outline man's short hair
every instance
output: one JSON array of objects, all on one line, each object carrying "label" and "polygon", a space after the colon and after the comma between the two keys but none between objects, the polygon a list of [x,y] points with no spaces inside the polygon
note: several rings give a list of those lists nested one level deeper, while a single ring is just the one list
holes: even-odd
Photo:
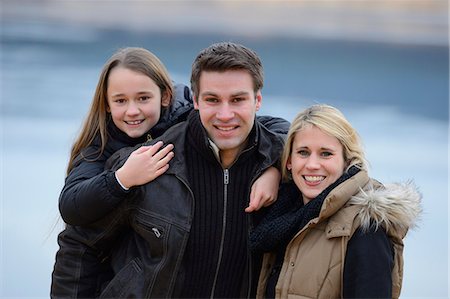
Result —
[{"label": "man's short hair", "polygon": [[252,77],[255,93],[263,87],[263,83],[264,77],[262,64],[260,59],[256,52],[242,45],[229,42],[222,42],[220,43],[215,43],[201,51],[193,62],[191,76],[191,87],[194,95],[198,96],[199,90],[199,80],[202,71],[207,71],[224,72],[230,70],[247,70]]}]

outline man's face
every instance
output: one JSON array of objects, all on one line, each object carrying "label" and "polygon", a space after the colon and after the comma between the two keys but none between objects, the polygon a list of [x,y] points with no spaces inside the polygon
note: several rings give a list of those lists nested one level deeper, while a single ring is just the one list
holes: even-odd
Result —
[{"label": "man's face", "polygon": [[199,112],[201,121],[207,132],[210,139],[217,145],[220,150],[220,155],[223,165],[228,166],[234,161],[240,151],[245,145],[248,136],[254,124],[256,112],[261,106],[262,97],[260,90],[255,94],[251,75],[246,70],[231,70],[223,72],[205,71],[201,72],[199,83],[199,94],[195,96],[194,106]]}]

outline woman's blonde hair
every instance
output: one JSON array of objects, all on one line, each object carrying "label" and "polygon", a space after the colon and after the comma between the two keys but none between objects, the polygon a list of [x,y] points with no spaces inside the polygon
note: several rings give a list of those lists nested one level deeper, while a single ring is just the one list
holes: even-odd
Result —
[{"label": "woman's blonde hair", "polygon": [[284,180],[290,180],[287,168],[287,162],[292,152],[293,143],[296,133],[303,129],[313,126],[317,127],[325,133],[338,139],[343,147],[343,157],[347,167],[346,170],[352,166],[356,166],[367,171],[367,161],[366,161],[361,140],[357,132],[344,116],[337,108],[323,104],[314,105],[299,113],[292,122],[288,133],[286,143],[283,151],[281,164],[282,168],[282,176]]},{"label": "woman's blonde hair", "polygon": [[[173,96],[173,85],[167,70],[160,60],[151,52],[143,48],[132,47],[128,47],[119,50],[113,54],[103,67],[96,88],[89,112],[84,122],[80,133],[72,147],[67,170],[67,175],[73,167],[74,159],[80,154],[83,149],[92,144],[98,134],[100,137],[101,143],[97,158],[103,153],[107,140],[107,124],[108,118],[107,105],[107,91],[109,75],[112,69],[119,66],[128,69],[141,73],[151,78],[160,89],[161,93],[162,101],[165,99],[171,101]],[[95,157],[89,157],[95,160]]]}]

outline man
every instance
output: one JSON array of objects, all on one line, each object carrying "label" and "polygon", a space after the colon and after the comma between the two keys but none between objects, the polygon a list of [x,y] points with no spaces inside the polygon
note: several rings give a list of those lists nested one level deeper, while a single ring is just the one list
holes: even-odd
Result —
[{"label": "man", "polygon": [[[116,211],[90,227],[95,237],[89,236],[86,242],[86,233],[68,233],[66,242],[75,239],[86,244],[97,252],[108,252],[106,261],[113,269],[114,277],[105,278],[106,285],[100,285],[102,298],[156,298],[173,297],[196,298],[233,298],[254,296],[258,275],[260,258],[251,255],[247,240],[259,212],[244,213],[259,208],[263,203],[248,204],[252,183],[266,170],[276,164],[283,147],[283,136],[270,131],[255,118],[262,102],[263,70],[261,62],[255,52],[241,45],[230,43],[214,44],[200,52],[193,64],[191,80],[195,111],[190,114],[187,121],[168,130],[160,139],[173,144],[175,154],[166,173],[149,183],[129,189],[133,196],[118,207]],[[118,169],[130,155],[133,149],[125,149],[113,156],[110,162],[113,170]],[[272,120],[266,121],[273,131],[286,133],[290,124],[284,121],[277,123]]]},{"label": "man", "polygon": [[258,277],[247,270],[251,267],[247,242],[247,235],[252,225],[251,217],[243,212],[251,183],[265,168],[275,163],[282,147],[282,141],[255,122],[255,116],[261,105],[262,100],[261,89],[263,85],[263,75],[261,62],[254,52],[242,46],[229,43],[223,43],[210,46],[198,55],[192,67],[191,85],[194,96],[194,107],[200,112],[192,114],[188,122],[185,151],[188,178],[194,197],[193,217],[183,261],[186,271],[180,297],[238,297],[247,296],[246,292],[249,288],[246,282],[254,281]]}]

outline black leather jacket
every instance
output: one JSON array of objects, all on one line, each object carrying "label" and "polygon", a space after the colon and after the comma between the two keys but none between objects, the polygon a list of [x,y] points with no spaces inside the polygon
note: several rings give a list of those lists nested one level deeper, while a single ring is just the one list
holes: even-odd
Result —
[{"label": "black leather jacket", "polygon": [[[188,182],[184,151],[187,123],[181,123],[170,129],[163,136],[164,143],[174,143],[175,156],[171,161],[167,172],[156,180],[131,190],[133,195],[119,205],[111,214],[87,227],[68,226],[60,235],[58,239],[60,245],[53,275],[51,294],[53,298],[95,296],[102,298],[166,298],[176,296],[180,286],[180,278],[183,272],[182,263],[185,247],[188,240],[194,202],[193,194]],[[253,182],[266,169],[278,161],[283,145],[283,137],[273,133],[256,120],[255,124],[258,138],[258,153],[261,157]],[[248,297],[250,286],[254,285],[258,277],[250,270],[256,266],[249,261],[246,278],[243,288],[243,297]],[[133,149],[128,148],[118,152],[110,160],[113,171],[123,164]],[[278,131],[287,132],[288,122],[281,124]],[[253,215],[249,214],[249,231]],[[116,192],[125,192],[117,186]],[[112,273],[107,267],[112,267]]]}]

